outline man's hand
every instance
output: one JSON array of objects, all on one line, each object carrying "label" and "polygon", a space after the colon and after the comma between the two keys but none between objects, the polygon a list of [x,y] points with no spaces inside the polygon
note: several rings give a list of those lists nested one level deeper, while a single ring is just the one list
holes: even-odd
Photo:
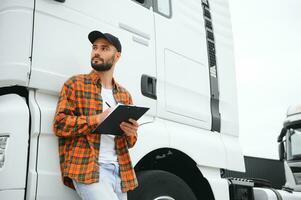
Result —
[{"label": "man's hand", "polygon": [[129,119],[129,122],[123,122],[120,124],[120,128],[124,131],[125,135],[130,137],[131,136],[137,136],[137,132],[139,125],[137,121],[132,119]]},{"label": "man's hand", "polygon": [[104,120],[113,110],[112,108],[108,108],[100,114],[98,114],[97,118],[98,124],[102,123]]}]

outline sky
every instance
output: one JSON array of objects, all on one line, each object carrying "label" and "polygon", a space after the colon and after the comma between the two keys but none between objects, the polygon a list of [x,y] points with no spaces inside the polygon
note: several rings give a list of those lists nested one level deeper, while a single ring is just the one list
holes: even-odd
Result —
[{"label": "sky", "polygon": [[229,0],[234,40],[234,44],[238,98],[240,140],[244,155],[267,158],[278,159],[278,150],[277,137],[281,130],[288,106],[295,104],[301,104],[301,38],[301,0]]}]

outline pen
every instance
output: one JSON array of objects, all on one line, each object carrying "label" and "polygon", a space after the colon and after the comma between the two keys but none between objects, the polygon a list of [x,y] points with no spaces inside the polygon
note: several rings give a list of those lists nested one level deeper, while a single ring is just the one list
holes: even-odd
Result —
[{"label": "pen", "polygon": [[111,107],[106,101],[105,102],[108,107]]}]

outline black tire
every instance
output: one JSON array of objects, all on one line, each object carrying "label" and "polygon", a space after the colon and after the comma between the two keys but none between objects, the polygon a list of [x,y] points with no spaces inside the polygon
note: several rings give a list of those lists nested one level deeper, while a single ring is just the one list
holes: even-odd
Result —
[{"label": "black tire", "polygon": [[[150,170],[146,171],[137,172],[137,176],[139,185],[135,190],[128,193],[128,200],[154,200],[157,198],[161,200],[165,199],[162,197],[169,197],[171,198],[164,198],[167,200],[173,200],[171,199],[180,200],[197,200],[194,194],[187,184],[183,180],[177,176],[168,172],[159,170]],[[157,197],[161,197],[161,199]]]}]

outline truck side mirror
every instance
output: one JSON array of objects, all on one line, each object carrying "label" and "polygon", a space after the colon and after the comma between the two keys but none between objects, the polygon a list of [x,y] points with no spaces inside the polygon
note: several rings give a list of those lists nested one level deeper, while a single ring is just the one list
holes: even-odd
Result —
[{"label": "truck side mirror", "polygon": [[279,143],[282,142],[283,139],[286,134],[287,130],[287,128],[285,127],[283,127],[280,134],[279,135],[277,140]]},{"label": "truck side mirror", "polygon": [[279,153],[279,157],[280,161],[282,161],[286,159],[285,152],[284,143],[282,140],[279,144],[278,149]]}]

